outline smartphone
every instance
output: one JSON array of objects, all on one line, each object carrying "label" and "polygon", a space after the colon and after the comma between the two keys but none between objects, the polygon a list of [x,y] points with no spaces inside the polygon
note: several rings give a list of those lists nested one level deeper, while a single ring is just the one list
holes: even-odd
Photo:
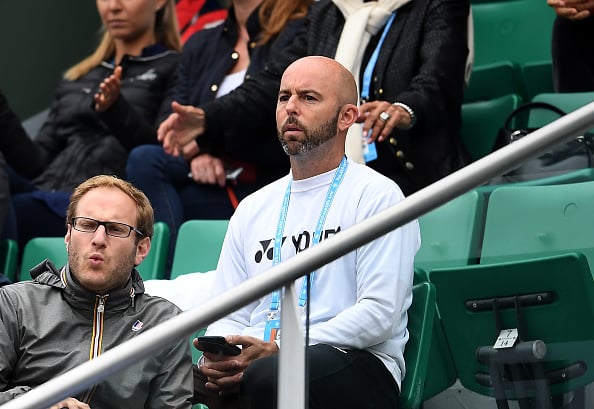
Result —
[{"label": "smartphone", "polygon": [[225,355],[231,355],[233,356],[241,354],[241,350],[238,346],[228,343],[223,336],[201,336],[197,338],[204,352],[207,352]]}]

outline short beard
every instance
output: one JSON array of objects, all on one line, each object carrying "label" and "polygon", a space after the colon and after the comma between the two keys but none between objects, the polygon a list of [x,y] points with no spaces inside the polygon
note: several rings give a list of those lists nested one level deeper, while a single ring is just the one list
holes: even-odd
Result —
[{"label": "short beard", "polygon": [[[286,154],[290,156],[297,156],[306,154],[310,152],[336,136],[337,132],[337,126],[340,113],[340,107],[334,117],[318,127],[310,131],[300,122],[293,116],[289,116],[281,128],[278,132],[278,138]],[[297,125],[304,133],[305,139],[301,142],[292,141],[292,146],[283,138],[283,131],[287,125]]]}]

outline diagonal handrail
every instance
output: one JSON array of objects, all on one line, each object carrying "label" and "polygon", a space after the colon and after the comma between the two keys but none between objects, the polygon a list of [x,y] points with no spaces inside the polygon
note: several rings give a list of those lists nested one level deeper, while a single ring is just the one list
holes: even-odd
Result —
[{"label": "diagonal handrail", "polygon": [[[47,407],[65,397],[72,396],[136,361],[190,334],[209,323],[230,313],[244,305],[296,279],[381,236],[518,165],[548,148],[594,126],[594,103],[591,103],[526,136],[520,140],[485,157],[411,195],[401,202],[302,252],[265,272],[235,287],[195,309],[183,313],[135,338],[107,351],[97,358],[62,374],[16,399],[1,406],[0,409],[31,409]],[[292,353],[288,348],[281,348],[281,355]],[[281,373],[280,378],[281,383],[290,378]],[[291,403],[284,402],[280,407],[289,408]]]}]

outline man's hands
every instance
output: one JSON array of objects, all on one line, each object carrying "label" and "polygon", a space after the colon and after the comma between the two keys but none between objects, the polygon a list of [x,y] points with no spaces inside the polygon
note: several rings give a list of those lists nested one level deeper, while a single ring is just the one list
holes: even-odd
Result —
[{"label": "man's hands", "polygon": [[63,408],[72,409],[90,409],[90,406],[88,404],[81,402],[74,398],[67,398],[63,400],[50,407],[49,409],[65,409]]},{"label": "man's hands", "polygon": [[160,125],[157,132],[158,141],[162,142],[164,148],[167,153],[178,156],[183,153],[183,147],[204,132],[205,115],[203,110],[189,105],[182,105],[174,101],[172,104],[173,113],[165,120]]},{"label": "man's hands", "polygon": [[216,184],[223,188],[226,184],[226,173],[224,163],[221,159],[207,154],[202,154],[193,158],[190,163],[191,177],[196,183],[213,185]]},{"label": "man's hands", "polygon": [[[247,336],[234,335],[225,337],[228,343],[242,346],[242,351],[240,355],[236,356],[226,356],[205,352],[204,355],[204,361],[200,368],[201,372],[209,379],[205,386],[208,389],[219,391],[220,396],[237,392],[243,375],[243,371],[254,361],[258,359],[277,354],[278,350],[276,343],[265,342],[259,339]],[[196,338],[193,345],[198,349],[201,350],[200,346]]]},{"label": "man's hands", "polygon": [[99,92],[94,95],[95,109],[98,112],[103,112],[113,105],[119,96],[120,94],[121,86],[122,66],[117,66],[114,70],[113,74],[103,80],[99,87]]},{"label": "man's hands", "polygon": [[558,16],[572,20],[580,20],[588,17],[591,15],[594,8],[594,0],[547,0],[547,4],[554,9]]}]

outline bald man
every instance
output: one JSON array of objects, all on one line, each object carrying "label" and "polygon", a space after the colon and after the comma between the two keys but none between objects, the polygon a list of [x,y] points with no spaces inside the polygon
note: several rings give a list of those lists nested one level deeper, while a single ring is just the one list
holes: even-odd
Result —
[{"label": "bald man", "polygon": [[[296,61],[287,68],[282,77],[277,103],[276,116],[279,140],[290,159],[291,173],[243,199],[231,219],[213,284],[214,295],[223,292],[312,246],[403,200],[403,194],[394,182],[371,169],[351,161],[345,156],[344,146],[347,130],[357,119],[357,94],[355,82],[350,72],[334,60],[323,57],[306,57]],[[310,303],[308,360],[309,404],[310,409],[381,407],[397,409],[399,390],[405,371],[403,353],[407,338],[407,310],[412,301],[413,259],[420,244],[418,223],[412,222],[324,266],[311,275],[310,294],[304,280],[298,280],[299,303],[305,320],[306,303]],[[277,392],[277,359],[282,336],[280,332],[280,293],[274,292],[210,325],[206,335],[224,335],[228,342],[242,348],[238,356],[224,356],[205,352],[195,376],[195,401],[207,404],[210,409],[246,407],[259,409],[276,408]],[[205,349],[203,344],[195,343],[199,349]]]}]

